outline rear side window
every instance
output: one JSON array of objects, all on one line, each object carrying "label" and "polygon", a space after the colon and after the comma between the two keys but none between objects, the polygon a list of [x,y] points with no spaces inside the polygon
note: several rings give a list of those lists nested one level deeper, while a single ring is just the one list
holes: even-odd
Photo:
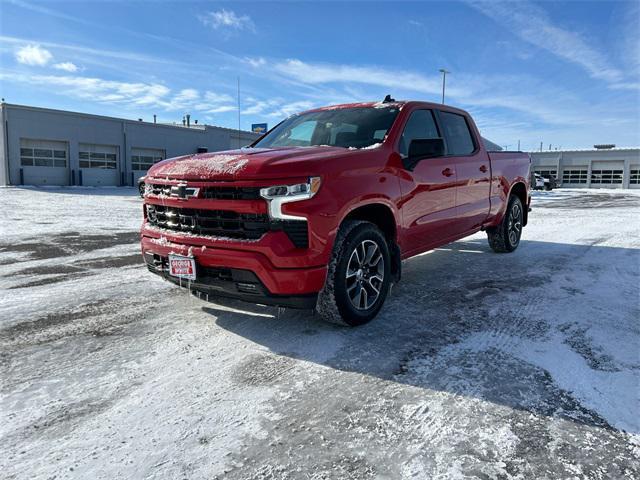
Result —
[{"label": "rear side window", "polygon": [[475,149],[473,138],[470,132],[468,125],[464,116],[452,113],[440,111],[440,115],[441,123],[447,140],[448,154],[460,156],[471,154]]},{"label": "rear side window", "polygon": [[405,127],[400,140],[399,150],[400,154],[404,157],[408,156],[408,152],[411,141],[415,139],[429,139],[440,138],[440,136],[431,110],[415,110],[411,115]]}]

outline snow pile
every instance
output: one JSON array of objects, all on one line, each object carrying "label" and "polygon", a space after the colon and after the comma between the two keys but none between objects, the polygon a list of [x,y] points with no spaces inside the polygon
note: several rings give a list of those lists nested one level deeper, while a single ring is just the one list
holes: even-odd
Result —
[{"label": "snow pile", "polygon": [[349,150],[367,150],[376,149],[382,146],[382,143],[377,143],[364,147],[348,147]]},{"label": "snow pile", "polygon": [[153,176],[157,177],[170,176],[185,176],[202,178],[203,179],[218,175],[228,176],[233,175],[241,171],[247,165],[248,161],[243,155],[220,154],[211,156],[191,156],[184,159],[177,159],[158,166],[153,172]]}]

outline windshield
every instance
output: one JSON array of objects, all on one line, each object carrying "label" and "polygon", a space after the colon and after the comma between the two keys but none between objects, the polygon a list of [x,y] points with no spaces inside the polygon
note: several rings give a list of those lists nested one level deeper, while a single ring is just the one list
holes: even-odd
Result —
[{"label": "windshield", "polygon": [[360,107],[356,108],[342,108],[309,112],[290,117],[277,126],[253,146],[259,148],[295,146],[303,147],[308,146],[334,146],[348,148],[365,148],[383,142],[399,111],[398,107]]}]

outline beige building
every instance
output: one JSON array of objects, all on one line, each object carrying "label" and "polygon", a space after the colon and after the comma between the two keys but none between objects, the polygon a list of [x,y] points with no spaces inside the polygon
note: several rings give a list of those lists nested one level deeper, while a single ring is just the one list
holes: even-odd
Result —
[{"label": "beige building", "polygon": [[556,178],[558,186],[572,188],[640,188],[640,148],[622,148],[611,145],[597,145],[592,149],[547,151],[537,152],[531,152],[532,164],[532,171],[547,177],[552,176]]}]

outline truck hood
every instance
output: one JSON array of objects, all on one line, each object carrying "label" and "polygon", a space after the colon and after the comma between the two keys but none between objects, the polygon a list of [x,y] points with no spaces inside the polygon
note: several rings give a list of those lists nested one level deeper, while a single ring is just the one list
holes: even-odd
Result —
[{"label": "truck hood", "polygon": [[315,167],[319,162],[336,157],[353,155],[359,150],[348,150],[340,147],[318,146],[316,147],[249,148],[212,153],[188,155],[165,160],[154,165],[148,172],[149,177],[189,180],[228,180],[296,177],[313,175]]}]

